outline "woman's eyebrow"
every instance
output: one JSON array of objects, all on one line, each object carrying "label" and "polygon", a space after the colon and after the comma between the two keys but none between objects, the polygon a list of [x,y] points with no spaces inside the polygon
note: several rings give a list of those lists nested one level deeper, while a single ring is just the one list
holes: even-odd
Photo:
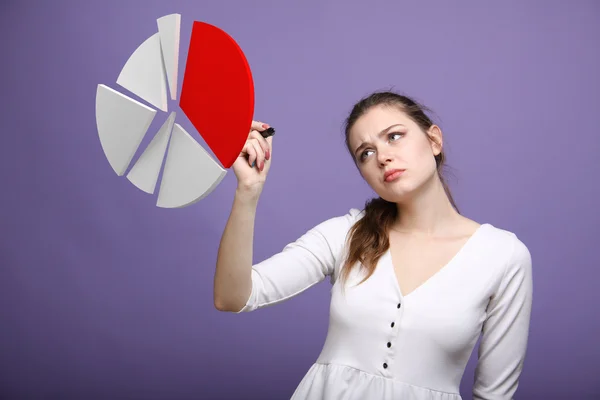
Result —
[{"label": "woman's eyebrow", "polygon": [[[403,124],[397,123],[399,124],[394,124],[386,128],[377,134],[378,138],[379,137],[385,134],[391,129],[397,126],[404,126]],[[364,142],[359,146],[358,146],[354,152],[355,156],[357,152],[368,145],[368,142]]]}]

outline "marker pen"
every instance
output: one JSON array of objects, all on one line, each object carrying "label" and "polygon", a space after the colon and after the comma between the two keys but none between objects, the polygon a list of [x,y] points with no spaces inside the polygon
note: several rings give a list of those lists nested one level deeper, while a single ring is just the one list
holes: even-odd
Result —
[{"label": "marker pen", "polygon": [[[265,130],[260,132],[261,136],[266,139],[267,138],[273,136],[275,133],[275,129],[272,127],[270,127]],[[253,164],[250,166],[253,167],[255,166],[255,162],[254,161]]]}]

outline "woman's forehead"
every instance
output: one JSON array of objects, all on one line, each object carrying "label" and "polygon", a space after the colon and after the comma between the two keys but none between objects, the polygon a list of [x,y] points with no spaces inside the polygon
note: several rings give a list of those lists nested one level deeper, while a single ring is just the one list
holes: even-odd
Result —
[{"label": "woman's forehead", "polygon": [[351,142],[358,141],[365,141],[375,137],[384,130],[397,125],[402,125],[408,127],[411,121],[409,117],[402,111],[396,107],[375,107],[364,114],[356,121],[349,133]]}]

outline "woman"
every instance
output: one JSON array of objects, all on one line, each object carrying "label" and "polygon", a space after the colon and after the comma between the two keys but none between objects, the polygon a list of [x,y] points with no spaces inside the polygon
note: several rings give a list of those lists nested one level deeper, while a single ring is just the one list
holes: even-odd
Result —
[{"label": "woman", "polygon": [[324,221],[276,254],[256,265],[252,265],[253,230],[256,206],[270,166],[272,138],[264,139],[258,132],[269,126],[255,122],[243,151],[233,168],[239,182],[232,210],[223,235],[218,255],[214,291],[215,306],[221,311],[242,312],[276,304],[300,293],[329,276],[333,283],[328,334],[321,353],[293,394],[293,399],[413,399],[458,400],[460,382],[476,341],[481,337],[473,394],[475,399],[512,399],[516,391],[526,351],[532,301],[532,269],[530,252],[516,235],[487,223],[480,224],[459,214],[440,172],[444,162],[442,131],[412,99],[392,92],[377,92],[357,103],[348,117],[345,130],[347,147],[361,175],[379,196],[367,203],[363,211],[351,209],[347,214]]}]

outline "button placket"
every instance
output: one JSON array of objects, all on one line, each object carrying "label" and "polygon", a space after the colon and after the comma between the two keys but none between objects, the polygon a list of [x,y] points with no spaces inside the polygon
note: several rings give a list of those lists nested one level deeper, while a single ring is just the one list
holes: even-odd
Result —
[{"label": "button placket", "polygon": [[[390,324],[390,329],[391,327],[392,331],[390,334],[392,338],[386,344],[387,349],[391,349],[393,345],[393,341],[396,335],[394,335],[393,330],[396,324],[396,321],[392,321]],[[382,363],[382,368],[387,369],[389,365],[388,366],[389,359]],[[398,302],[396,306],[398,310],[400,310],[401,309],[402,305],[402,301]],[[401,312],[399,311],[396,317],[398,318],[400,317],[399,313]],[[388,357],[392,354],[388,353]]]}]

